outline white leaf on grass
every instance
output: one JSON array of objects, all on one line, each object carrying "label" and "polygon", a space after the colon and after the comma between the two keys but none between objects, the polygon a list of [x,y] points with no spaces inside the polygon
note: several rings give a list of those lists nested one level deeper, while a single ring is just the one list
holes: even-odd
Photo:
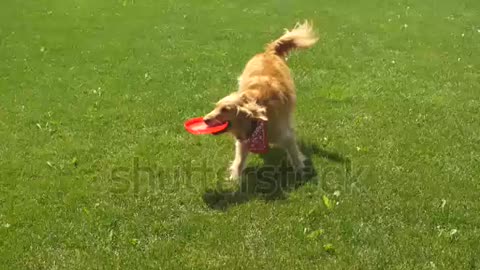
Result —
[{"label": "white leaf on grass", "polygon": [[334,244],[329,243],[327,245],[326,243],[323,247],[326,252],[330,254],[334,254],[335,253],[335,249],[333,245]]},{"label": "white leaf on grass", "polygon": [[307,238],[310,239],[316,239],[322,235],[324,234],[324,230],[323,229],[320,229],[316,230],[307,235]]},{"label": "white leaf on grass", "polygon": [[323,195],[322,198],[324,204],[327,208],[328,209],[330,210],[333,209],[333,205],[330,199],[325,195]]},{"label": "white leaf on grass", "polygon": [[447,202],[445,199],[440,200],[442,201],[441,206],[442,210],[444,208]]}]

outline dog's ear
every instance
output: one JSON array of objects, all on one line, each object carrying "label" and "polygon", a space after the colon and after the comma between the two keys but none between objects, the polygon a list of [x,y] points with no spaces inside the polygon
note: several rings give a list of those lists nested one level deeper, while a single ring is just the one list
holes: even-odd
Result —
[{"label": "dog's ear", "polygon": [[268,120],[266,113],[266,109],[265,107],[260,105],[255,102],[247,102],[249,103],[245,103],[238,106],[238,111],[241,112],[245,113],[248,117],[264,121]]},{"label": "dog's ear", "polygon": [[237,104],[238,112],[242,112],[246,114],[247,116],[248,117],[253,118],[259,120],[266,121],[268,120],[267,115],[266,108],[258,103],[257,101],[259,97],[259,92],[257,91],[251,91],[247,92],[244,92],[239,95],[238,98],[239,103]]},{"label": "dog's ear", "polygon": [[253,112],[252,115],[254,118],[264,121],[268,121],[268,118],[266,114],[266,108],[257,104],[255,104],[256,108],[253,110],[251,111]]}]

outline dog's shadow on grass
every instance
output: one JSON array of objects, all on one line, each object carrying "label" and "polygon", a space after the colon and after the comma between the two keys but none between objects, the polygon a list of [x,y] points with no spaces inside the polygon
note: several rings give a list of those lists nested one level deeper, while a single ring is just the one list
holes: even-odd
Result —
[{"label": "dog's shadow on grass", "polygon": [[305,162],[306,166],[302,173],[296,172],[289,164],[286,153],[281,149],[273,148],[266,154],[261,156],[264,165],[258,166],[250,166],[245,169],[239,184],[232,190],[231,188],[219,187],[215,190],[207,190],[203,197],[204,202],[212,209],[224,210],[233,205],[241,204],[256,198],[263,199],[267,201],[285,199],[288,193],[313,180],[318,174],[310,158],[315,155],[325,158],[333,162],[345,163],[349,160],[341,154],[327,151],[316,145],[308,144],[304,142],[300,142],[299,146],[307,158]]}]

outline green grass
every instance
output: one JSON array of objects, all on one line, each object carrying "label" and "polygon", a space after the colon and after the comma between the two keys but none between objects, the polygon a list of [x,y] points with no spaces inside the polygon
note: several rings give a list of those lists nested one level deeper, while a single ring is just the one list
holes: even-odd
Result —
[{"label": "green grass", "polygon": [[[478,0],[343,1],[283,0],[257,1],[50,0],[30,1],[3,0],[0,4],[0,267],[4,269],[480,269],[480,201],[480,4]],[[289,61],[298,87],[297,128],[317,175],[304,184],[291,177],[278,176],[274,182],[250,175],[240,188],[223,183],[224,171],[232,157],[233,144],[227,136],[191,136],[182,129],[183,120],[207,113],[215,101],[235,89],[236,79],[246,61],[269,41],[279,36],[284,28],[306,18],[314,21],[322,41],[311,50],[293,54]],[[262,165],[262,158],[250,158],[249,172]],[[207,167],[210,171],[202,172],[197,167]]]}]

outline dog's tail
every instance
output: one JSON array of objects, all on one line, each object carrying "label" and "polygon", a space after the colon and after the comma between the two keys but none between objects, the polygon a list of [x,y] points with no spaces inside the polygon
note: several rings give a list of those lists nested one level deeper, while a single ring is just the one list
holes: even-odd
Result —
[{"label": "dog's tail", "polygon": [[291,30],[285,29],[285,34],[278,39],[267,45],[266,50],[267,53],[272,53],[281,57],[285,58],[291,50],[299,48],[304,49],[312,47],[318,40],[318,38],[313,30],[312,24],[306,21],[302,24],[298,24]]}]

